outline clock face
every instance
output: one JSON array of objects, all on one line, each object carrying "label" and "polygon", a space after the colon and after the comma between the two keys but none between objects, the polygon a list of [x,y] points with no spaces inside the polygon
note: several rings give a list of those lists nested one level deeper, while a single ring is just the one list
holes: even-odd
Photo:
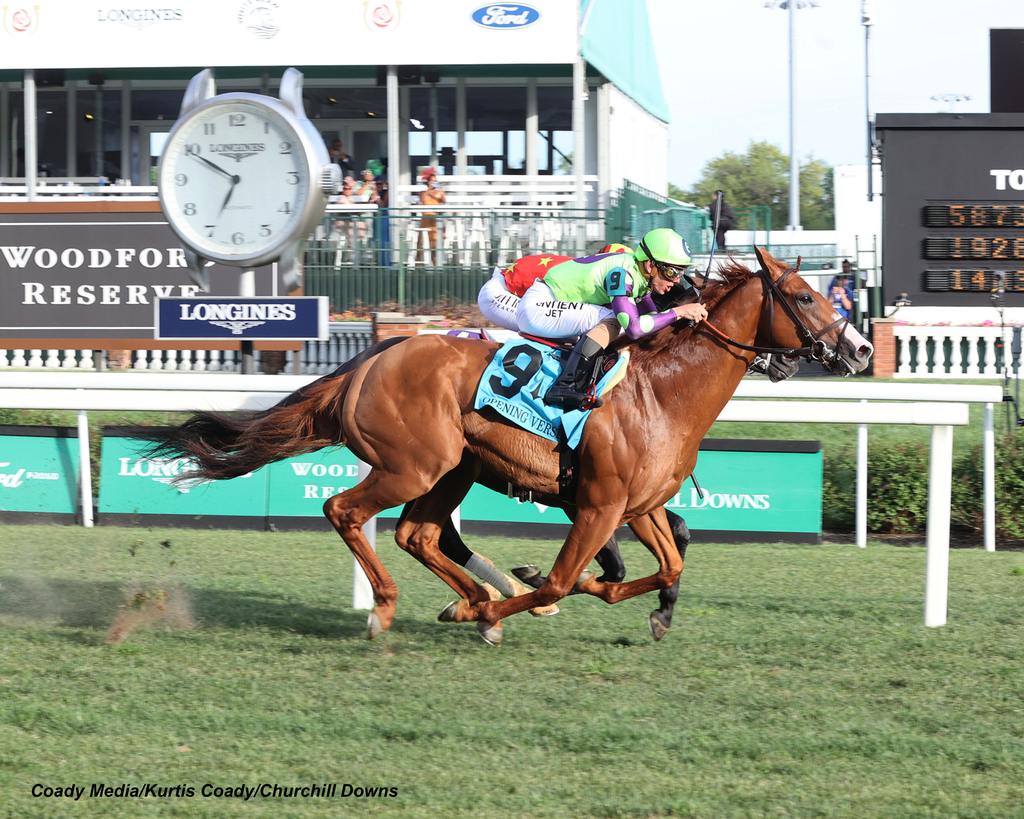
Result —
[{"label": "clock face", "polygon": [[224,260],[253,258],[301,237],[294,235],[303,218],[310,191],[309,171],[304,149],[296,133],[283,116],[266,106],[238,100],[221,102],[198,110],[177,129],[165,148],[160,167],[160,192],[166,215],[183,240],[204,257]]}]

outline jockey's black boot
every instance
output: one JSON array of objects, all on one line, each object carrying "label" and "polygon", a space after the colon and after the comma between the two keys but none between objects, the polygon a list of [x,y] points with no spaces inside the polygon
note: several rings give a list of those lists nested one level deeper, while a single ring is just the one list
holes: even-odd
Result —
[{"label": "jockey's black boot", "polygon": [[[579,410],[587,400],[586,392],[590,381],[597,356],[603,349],[601,345],[587,336],[582,336],[571,351],[561,373],[543,397],[545,404],[567,410]],[[596,398],[593,407],[601,406],[602,402]]]}]

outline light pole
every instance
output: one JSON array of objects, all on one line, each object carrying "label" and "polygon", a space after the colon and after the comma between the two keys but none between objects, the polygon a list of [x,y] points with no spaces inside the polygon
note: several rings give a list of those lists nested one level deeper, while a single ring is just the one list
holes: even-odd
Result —
[{"label": "light pole", "polygon": [[765,8],[780,8],[788,11],[789,91],[789,153],[790,157],[789,184],[789,215],[786,230],[801,230],[800,217],[800,195],[799,164],[796,152],[795,135],[795,69],[794,65],[795,13],[798,8],[816,7],[818,3],[814,0],[769,0],[765,4]]},{"label": "light pole", "polygon": [[874,138],[873,125],[870,113],[869,88],[870,75],[869,62],[869,52],[870,30],[873,23],[871,0],[862,0],[861,9],[861,22],[864,27],[865,37],[864,41],[865,91],[866,134],[867,194],[868,201],[873,201],[873,182]]}]

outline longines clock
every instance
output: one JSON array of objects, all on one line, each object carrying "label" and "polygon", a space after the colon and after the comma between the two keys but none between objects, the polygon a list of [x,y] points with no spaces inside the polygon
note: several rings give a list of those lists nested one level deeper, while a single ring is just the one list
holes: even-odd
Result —
[{"label": "longines clock", "polygon": [[171,227],[183,243],[190,266],[202,277],[206,260],[247,268],[277,261],[285,284],[297,282],[301,249],[324,213],[328,195],[337,191],[340,183],[338,166],[331,164],[322,138],[305,115],[302,102],[302,73],[290,67],[281,78],[280,99],[244,92],[216,94],[212,70],[203,70],[190,81],[178,120],[168,138],[159,163],[158,188],[161,205]]}]

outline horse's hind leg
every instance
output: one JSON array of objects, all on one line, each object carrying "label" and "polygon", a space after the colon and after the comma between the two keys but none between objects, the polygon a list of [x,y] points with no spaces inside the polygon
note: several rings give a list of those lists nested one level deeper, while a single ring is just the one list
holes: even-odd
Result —
[{"label": "horse's hind leg", "polygon": [[[462,538],[449,516],[442,526],[438,543],[441,553],[450,560],[464,568],[505,597],[512,597],[527,593],[531,590],[523,585],[519,580],[504,573],[487,557],[470,549]],[[557,604],[530,608],[530,613],[535,616],[550,616],[560,612]],[[404,507],[399,520],[404,520],[412,507],[412,502]]]},{"label": "horse's hind leg", "polygon": [[[439,539],[445,523],[450,524],[450,513],[462,500],[474,481],[476,474],[476,462],[467,458],[454,469],[449,472],[428,492],[412,504],[396,528],[395,539],[399,546],[409,553],[458,593],[461,600],[445,608],[438,619],[444,622],[455,620],[455,610],[464,606],[474,606],[492,599],[487,591],[463,572],[456,563],[444,555],[439,547]],[[500,623],[489,624],[479,623],[481,637],[491,644],[499,644],[502,638],[502,627]]]},{"label": "horse's hind leg", "polygon": [[367,576],[373,590],[375,606],[368,619],[368,635],[371,639],[389,628],[393,620],[398,593],[397,586],[362,532],[363,524],[384,509],[401,504],[424,493],[429,487],[424,477],[417,478],[385,472],[378,468],[373,468],[365,479],[352,488],[332,497],[325,502],[323,509],[325,515],[348,546]]}]

